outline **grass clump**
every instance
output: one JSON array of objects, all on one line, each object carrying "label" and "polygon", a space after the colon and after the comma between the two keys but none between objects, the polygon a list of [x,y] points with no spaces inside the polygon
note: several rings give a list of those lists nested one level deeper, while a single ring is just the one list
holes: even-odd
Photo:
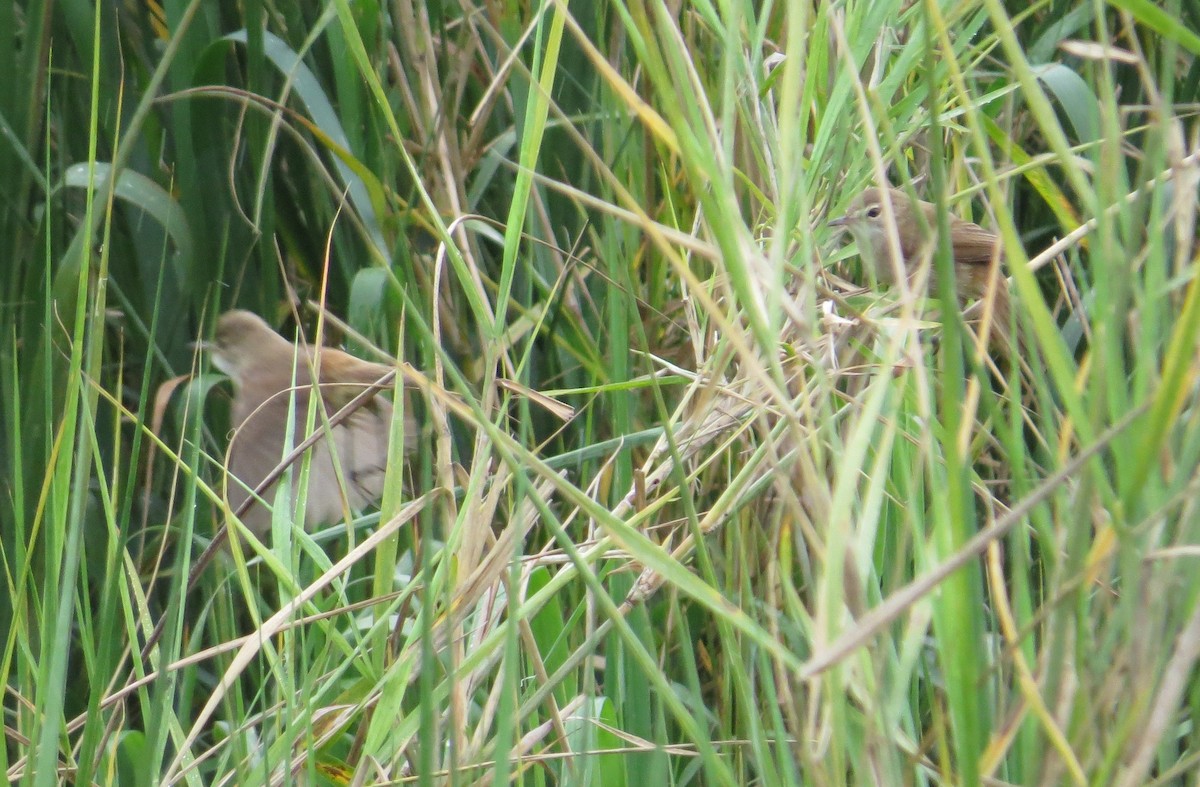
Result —
[{"label": "grass clump", "polygon": [[[936,784],[1185,783],[1195,771],[1194,674],[1200,618],[1194,573],[1197,436],[1195,410],[1196,20],[1188,7],[869,3],[512,5],[175,3],[164,6],[33,2],[0,11],[12,34],[0,49],[13,77],[2,90],[0,238],[8,257],[0,352],[0,560],[4,573],[5,772],[13,783],[180,783]],[[397,446],[380,512],[330,530],[231,549],[187,588],[188,571],[226,518],[220,491],[229,388],[188,345],[235,305],[288,330],[324,322],[363,358],[405,360],[418,370],[422,442],[410,463]],[[826,225],[862,187],[888,181],[1000,235],[1015,301],[1007,356],[990,354],[952,307],[907,288],[866,288],[857,252]]]}]

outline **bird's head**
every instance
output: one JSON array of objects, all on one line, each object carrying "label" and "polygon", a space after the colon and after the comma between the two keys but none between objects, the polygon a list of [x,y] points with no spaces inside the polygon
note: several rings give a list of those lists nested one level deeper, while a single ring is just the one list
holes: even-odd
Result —
[{"label": "bird's head", "polygon": [[211,351],[214,365],[238,384],[253,370],[262,368],[276,362],[284,364],[290,369],[293,361],[294,346],[277,333],[259,315],[243,310],[234,310],[224,313],[218,320],[213,341],[205,344],[204,348]]}]

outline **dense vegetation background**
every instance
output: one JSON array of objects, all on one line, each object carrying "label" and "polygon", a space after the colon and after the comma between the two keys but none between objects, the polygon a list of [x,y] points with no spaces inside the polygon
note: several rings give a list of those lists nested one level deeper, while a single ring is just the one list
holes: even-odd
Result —
[{"label": "dense vegetation background", "polygon": [[[1200,631],[1196,244],[1200,11],[1193,2],[796,2],[430,3],[27,0],[0,4],[0,282],[0,555],[5,774],[19,784],[497,783],[548,784],[1192,784],[1200,757]],[[405,358],[428,379],[416,400],[425,429],[413,463],[394,462],[382,511],[354,524],[224,552],[187,593],[187,571],[224,520],[220,492],[230,387],[190,346],[225,308],[251,308],[288,333],[314,331],[320,329],[365,357]],[[857,253],[826,225],[861,187],[888,179],[1002,234],[1017,303],[1011,356],[988,357],[959,319],[935,319],[911,293],[863,288]]]}]

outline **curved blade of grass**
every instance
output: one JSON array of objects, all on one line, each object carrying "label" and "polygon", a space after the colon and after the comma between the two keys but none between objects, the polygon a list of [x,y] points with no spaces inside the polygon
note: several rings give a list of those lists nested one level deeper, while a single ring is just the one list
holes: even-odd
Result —
[{"label": "curved blade of grass", "polygon": [[[135,171],[123,170],[117,177],[113,192],[115,196],[144,211],[156,219],[174,242],[177,258],[185,267],[190,267],[193,251],[193,238],[186,215],[176,200],[163,188],[147,177]],[[64,174],[60,187],[87,188],[108,179],[114,170],[110,164],[96,161],[94,178],[89,177],[89,166],[85,163],[78,163],[69,167]]]},{"label": "curved blade of grass", "polygon": [[[286,42],[269,32],[263,31],[263,51],[266,56],[291,83],[291,88],[304,106],[312,120],[311,130],[318,139],[335,157],[335,164],[347,187],[348,195],[368,232],[380,260],[390,259],[390,247],[383,234],[378,216],[385,208],[383,189],[367,168],[350,152],[351,147],[338,115],[321,84],[299,55]],[[243,29],[225,35],[224,41],[247,44],[247,31]]]}]

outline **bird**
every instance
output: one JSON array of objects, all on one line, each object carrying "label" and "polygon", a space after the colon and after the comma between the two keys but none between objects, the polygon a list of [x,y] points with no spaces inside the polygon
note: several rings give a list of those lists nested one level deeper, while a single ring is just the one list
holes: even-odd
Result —
[{"label": "bird", "polygon": [[[286,452],[304,441],[314,395],[322,410],[311,415],[312,431],[325,431],[327,420],[391,371],[392,367],[368,362],[335,348],[296,344],[277,333],[258,315],[246,310],[230,310],[218,318],[213,340],[202,345],[211,352],[212,363],[232,380],[234,392],[231,414],[232,435],[228,451],[226,497],[232,513],[249,501],[251,494],[285,458]],[[377,393],[335,425],[312,446],[304,510],[305,530],[343,520],[347,507],[358,510],[379,500],[383,491],[393,410],[392,403]],[[262,501],[274,505],[279,484],[274,482],[245,510],[241,521],[259,538],[270,532],[272,512]],[[417,428],[409,407],[405,409],[405,453],[415,449]],[[296,460],[291,499],[295,505],[301,460]],[[317,374],[317,385],[313,385],[313,369]]]},{"label": "bird", "polygon": [[[914,200],[897,188],[869,187],[854,197],[844,215],[829,222],[829,226],[846,228],[857,241],[860,254],[877,281],[886,285],[896,285],[896,270],[903,268],[910,278],[925,259],[932,258],[932,244],[937,225],[936,206],[926,201]],[[1007,332],[1010,299],[1006,278],[992,271],[1002,260],[1002,248],[999,236],[970,221],[951,215],[948,221],[958,299],[962,302],[984,297],[988,292],[991,280],[996,278],[993,322]],[[890,228],[886,220],[883,205],[885,200],[890,201],[902,265],[897,267],[891,259]],[[927,229],[923,228],[914,213],[914,207],[923,213]]]}]

